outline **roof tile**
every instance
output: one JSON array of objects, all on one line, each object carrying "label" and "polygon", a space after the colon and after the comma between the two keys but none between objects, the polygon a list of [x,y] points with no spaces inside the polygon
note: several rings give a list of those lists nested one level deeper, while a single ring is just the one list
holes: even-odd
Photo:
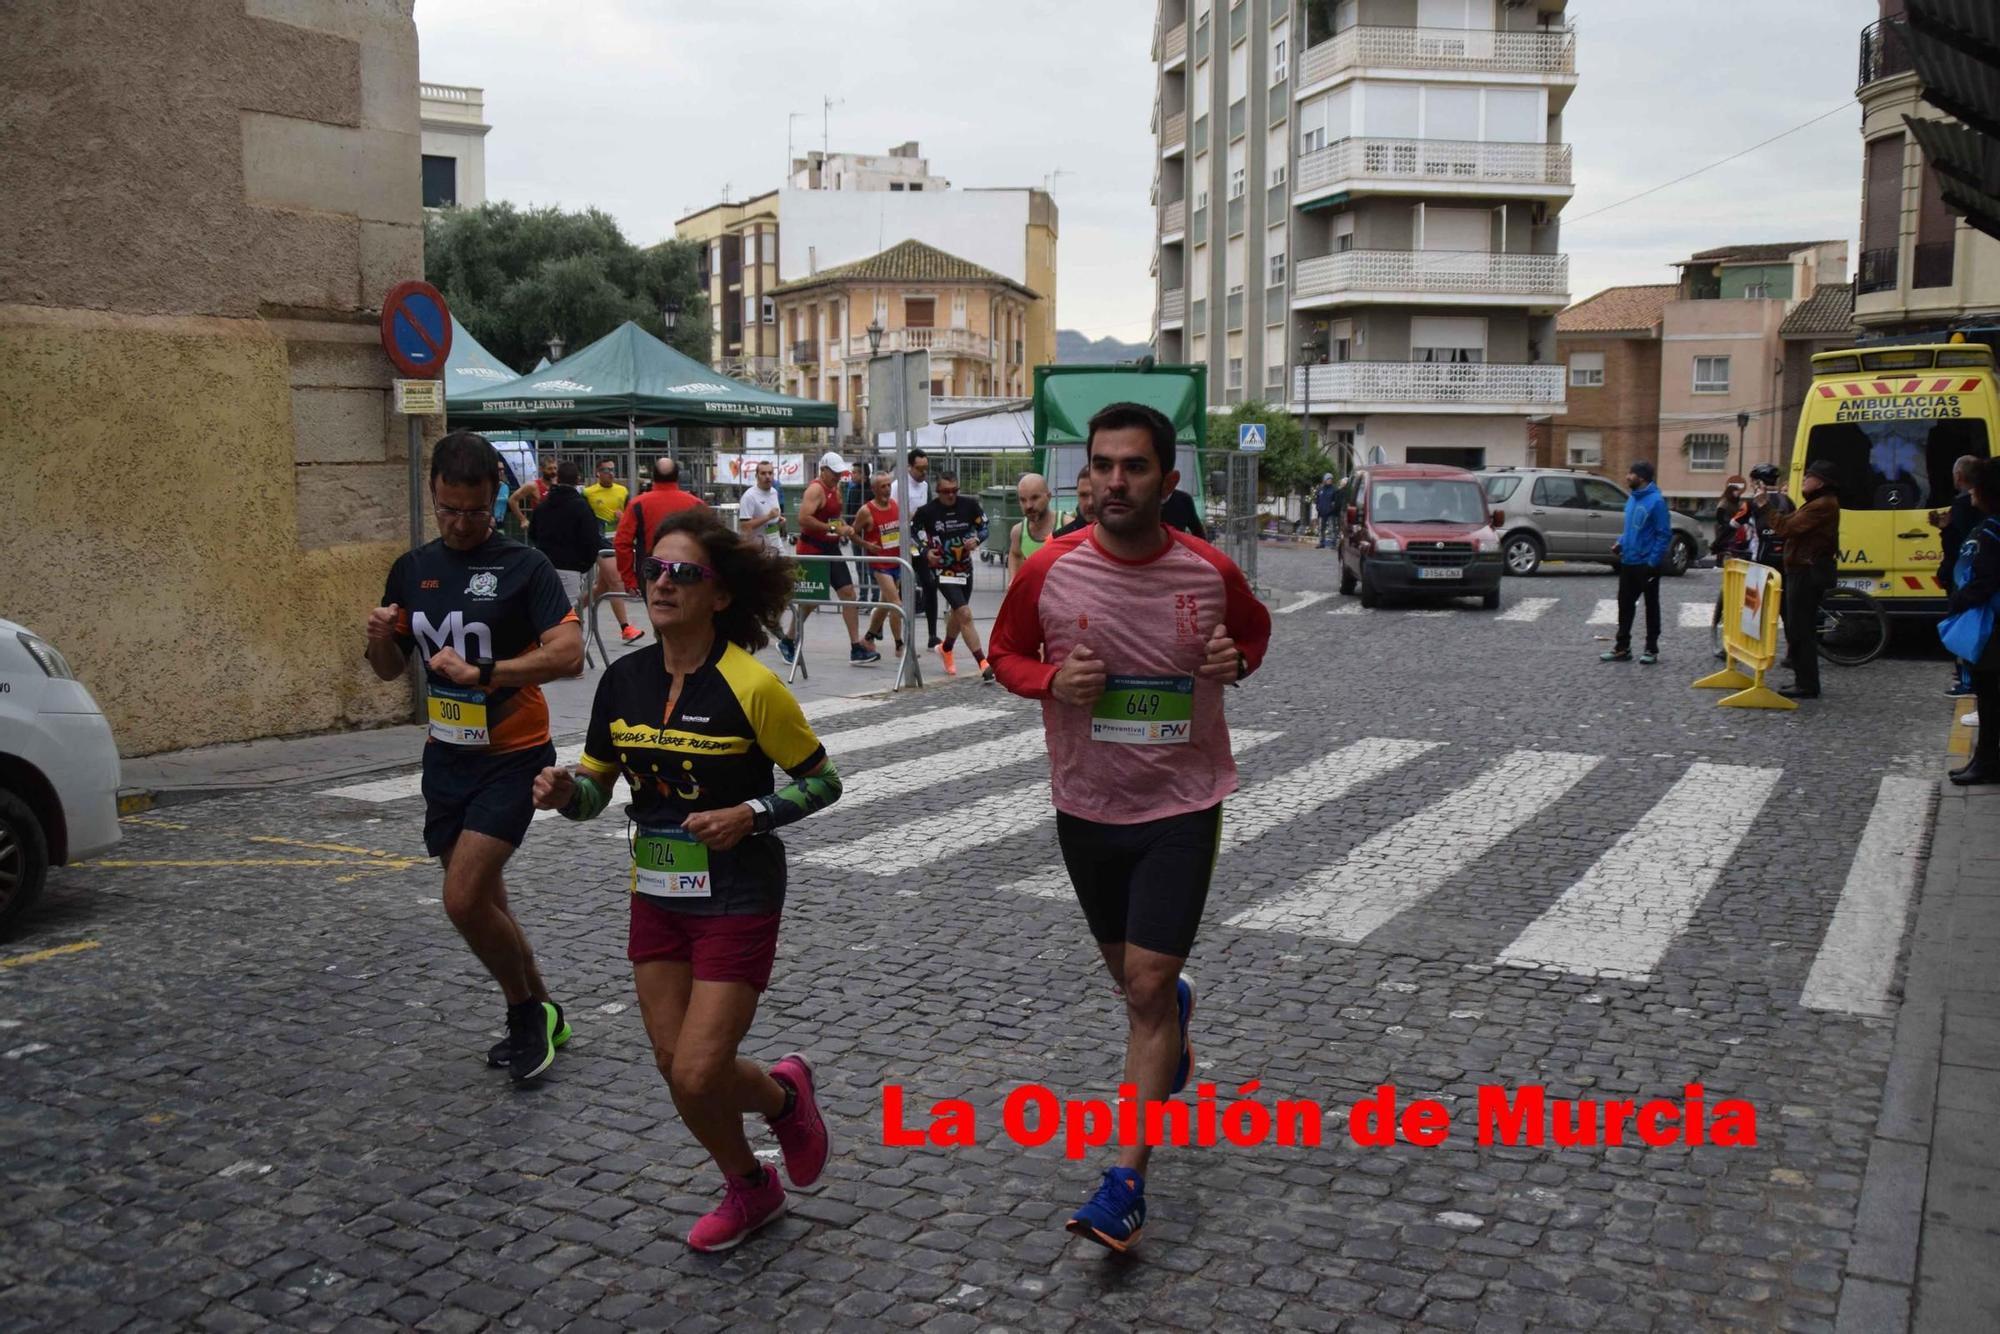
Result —
[{"label": "roof tile", "polygon": [[1675,283],[1608,288],[1563,310],[1557,317],[1557,333],[1620,332],[1639,332],[1652,329],[1660,323],[1666,304],[1678,297],[1679,289]]},{"label": "roof tile", "polygon": [[860,260],[820,270],[816,275],[783,283],[771,290],[776,295],[828,283],[869,282],[973,282],[1008,286],[1033,296],[1033,291],[1001,274],[916,240],[906,240],[875,255]]},{"label": "roof tile", "polygon": [[1801,302],[1786,317],[1780,327],[1780,337],[1852,336],[1855,331],[1853,318],[1854,290],[1850,283],[1820,285],[1811,297]]}]

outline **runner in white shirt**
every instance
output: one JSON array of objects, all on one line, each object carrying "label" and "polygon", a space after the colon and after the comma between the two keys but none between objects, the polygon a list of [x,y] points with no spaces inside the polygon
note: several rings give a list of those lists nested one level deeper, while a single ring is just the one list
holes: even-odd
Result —
[{"label": "runner in white shirt", "polygon": [[[935,578],[926,560],[917,559],[912,562],[917,574],[916,600],[925,615],[928,633],[928,648],[935,649],[941,644],[937,631],[937,599]],[[928,455],[922,448],[914,448],[908,453],[906,483],[908,493],[909,513],[913,515],[930,501],[931,490],[928,478]]]},{"label": "runner in white shirt", "polygon": [[783,536],[786,525],[781,499],[774,482],[774,465],[768,461],[760,461],[756,466],[755,475],[756,485],[744,492],[740,499],[738,513],[738,528],[743,535],[757,537],[766,547],[781,554],[788,551]]}]

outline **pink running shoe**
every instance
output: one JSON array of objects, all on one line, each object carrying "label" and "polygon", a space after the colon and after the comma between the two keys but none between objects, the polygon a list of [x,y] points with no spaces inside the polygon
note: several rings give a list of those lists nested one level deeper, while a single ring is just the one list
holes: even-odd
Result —
[{"label": "pink running shoe", "polygon": [[816,1102],[812,1069],[804,1055],[796,1052],[782,1057],[770,1070],[772,1077],[794,1090],[794,1107],[789,1115],[769,1122],[781,1146],[786,1175],[795,1187],[809,1187],[819,1179],[829,1156],[829,1136]]},{"label": "pink running shoe", "polygon": [[689,1247],[700,1252],[719,1252],[733,1248],[747,1238],[750,1233],[783,1215],[788,1207],[788,1197],[775,1171],[763,1166],[764,1183],[754,1187],[733,1176],[726,1179],[724,1198],[718,1207],[697,1221],[685,1239]]}]

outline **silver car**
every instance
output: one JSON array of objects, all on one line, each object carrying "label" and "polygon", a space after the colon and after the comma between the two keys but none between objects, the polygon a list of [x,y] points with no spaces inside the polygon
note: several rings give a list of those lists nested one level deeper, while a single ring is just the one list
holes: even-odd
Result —
[{"label": "silver car", "polygon": [[[1492,508],[1503,513],[1502,550],[1507,573],[1524,576],[1534,573],[1545,560],[1616,562],[1611,549],[1622,533],[1628,491],[1597,474],[1575,469],[1541,468],[1496,468],[1478,472]],[[1704,548],[1706,537],[1697,520],[1670,509],[1672,535],[1665,573],[1684,575]]]}]

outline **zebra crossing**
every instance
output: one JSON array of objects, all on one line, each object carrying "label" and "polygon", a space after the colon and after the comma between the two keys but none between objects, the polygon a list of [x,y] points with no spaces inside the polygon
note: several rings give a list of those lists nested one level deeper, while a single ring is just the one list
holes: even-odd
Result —
[{"label": "zebra crossing", "polygon": [[[1571,618],[1572,614],[1557,610],[1564,607],[1589,609],[1582,614],[1583,624],[1591,628],[1617,625],[1617,599],[1599,598],[1585,602],[1550,596],[1529,596],[1504,600],[1502,610],[1488,618],[1495,622],[1513,625],[1529,625]],[[1712,593],[1698,599],[1662,600],[1663,621],[1683,629],[1708,630],[1713,620],[1715,599]],[[1363,609],[1356,598],[1338,598],[1323,591],[1304,594],[1289,604],[1275,609],[1278,615],[1301,613],[1347,617],[1363,615]],[[1394,617],[1434,617],[1478,614],[1468,607],[1392,606],[1379,613]]]},{"label": "zebra crossing", "polygon": [[[1241,727],[1234,734],[1243,785],[1228,803],[1216,879],[1218,888],[1242,882],[1231,861],[1291,826],[1345,827],[1342,800],[1403,782],[1397,773],[1428,757],[1465,768],[1452,787],[1277,893],[1222,917],[1224,927],[1358,945],[1439,900],[1450,884],[1503,853],[1509,838],[1563,806],[1612,756],[1522,749],[1482,759],[1466,743],[1391,737],[1348,740],[1310,758],[1270,762],[1276,743],[1296,733]],[[842,726],[821,735],[831,754],[844,757],[844,815],[928,792],[933,809],[908,819],[833,821],[792,843],[796,864],[876,877],[903,876],[967,858],[1019,869],[999,890],[1054,901],[1068,901],[1073,891],[1055,850],[1041,733],[1029,709],[1002,696],[981,696],[985,703],[886,713],[893,700],[837,701]],[[1605,829],[1603,852],[1487,960],[1494,967],[1588,977],[1655,980],[1669,953],[1690,931],[1784,776],[1780,768],[1695,761],[1625,830]],[[1918,873],[1935,788],[1927,779],[1884,776],[1798,1000],[1806,1008],[1871,1017],[1891,1013],[1894,972]],[[378,803],[419,796],[419,774],[329,788],[319,795]],[[953,803],[948,785],[1004,772],[1021,767],[1020,782]],[[918,756],[897,755],[896,747],[939,740]],[[559,752],[559,762],[573,762],[580,746]],[[1012,844],[1007,857],[995,860],[991,850]]]}]

